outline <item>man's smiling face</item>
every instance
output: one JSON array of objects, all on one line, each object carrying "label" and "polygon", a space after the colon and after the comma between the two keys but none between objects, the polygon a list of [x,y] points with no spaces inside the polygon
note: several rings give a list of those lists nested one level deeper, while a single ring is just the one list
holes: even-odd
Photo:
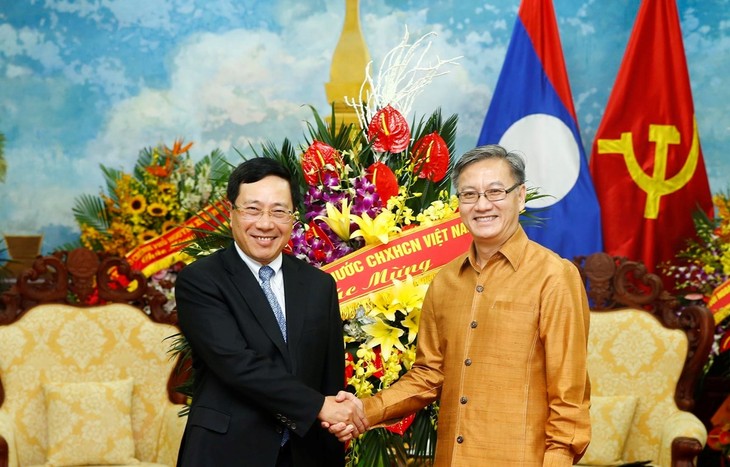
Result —
[{"label": "man's smiling face", "polygon": [[276,221],[271,217],[269,211],[279,209],[293,212],[293,203],[289,183],[285,180],[276,176],[268,176],[254,183],[242,183],[235,204],[238,208],[253,207],[264,210],[260,218],[256,220],[246,220],[241,213],[234,208],[231,209],[231,230],[236,243],[246,255],[258,262],[265,265],[277,257],[289,242],[293,227],[293,219],[285,222]]},{"label": "man's smiling face", "polygon": [[[474,204],[466,204],[460,203],[460,213],[462,221],[472,235],[476,244],[492,249],[498,249],[514,233],[518,226],[520,213],[525,205],[526,188],[523,184],[506,195],[505,199],[498,201],[490,201],[482,194]],[[508,163],[501,159],[493,158],[478,161],[466,166],[459,175],[458,188],[459,192],[470,191],[483,193],[491,189],[506,189],[514,185],[515,181]]]}]

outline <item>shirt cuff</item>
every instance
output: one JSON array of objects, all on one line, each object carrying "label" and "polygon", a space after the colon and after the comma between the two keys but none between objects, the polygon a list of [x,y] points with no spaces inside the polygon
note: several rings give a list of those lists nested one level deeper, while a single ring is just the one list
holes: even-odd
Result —
[{"label": "shirt cuff", "polygon": [[543,467],[568,467],[573,465],[573,460],[574,456],[571,452],[565,449],[552,449],[546,451],[544,455],[543,462]]}]

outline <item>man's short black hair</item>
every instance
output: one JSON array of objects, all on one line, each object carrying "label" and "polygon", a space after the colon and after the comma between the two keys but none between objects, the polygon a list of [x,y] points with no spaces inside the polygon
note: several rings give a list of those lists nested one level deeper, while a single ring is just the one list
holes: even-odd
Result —
[{"label": "man's short black hair", "polygon": [[291,172],[282,164],[274,159],[266,157],[256,157],[247,160],[237,166],[229,177],[227,188],[227,196],[229,201],[234,205],[238,197],[241,183],[254,183],[259,181],[268,176],[275,176],[284,179],[289,183],[294,210],[298,205],[299,193],[298,188],[293,184]]}]

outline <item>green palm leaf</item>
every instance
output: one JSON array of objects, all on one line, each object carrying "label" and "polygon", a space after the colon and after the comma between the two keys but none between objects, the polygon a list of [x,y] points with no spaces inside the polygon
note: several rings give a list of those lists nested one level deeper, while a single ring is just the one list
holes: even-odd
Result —
[{"label": "green palm leaf", "polygon": [[137,160],[133,171],[134,177],[138,180],[143,180],[146,171],[146,167],[150,166],[152,162],[154,149],[152,148],[145,148],[139,152]]},{"label": "green palm leaf", "polygon": [[197,228],[189,228],[193,233],[193,238],[180,244],[183,246],[183,252],[193,257],[209,254],[211,251],[215,251],[228,245],[232,240],[232,234],[230,229],[228,213],[215,202],[212,205],[217,214],[211,215],[195,214],[207,227]]},{"label": "green palm leaf", "polygon": [[104,202],[100,197],[86,194],[84,194],[76,199],[76,203],[72,210],[74,217],[79,225],[86,225],[91,227],[100,232],[106,232],[110,224]]},{"label": "green palm leaf", "polygon": [[219,149],[215,149],[208,155],[207,155],[195,164],[195,170],[197,175],[205,164],[210,164],[210,180],[213,186],[225,186],[232,169],[232,165],[227,161],[223,152]]},{"label": "green palm leaf", "polygon": [[[531,208],[530,211],[525,210],[520,215],[520,222],[523,226],[530,225],[534,225],[539,226],[544,224],[545,218],[540,213],[548,209],[547,206],[543,208]],[[529,187],[526,192],[526,204],[535,200],[554,196],[547,194],[541,194],[538,187]]]},{"label": "green palm leaf", "polygon": [[[171,340],[171,344],[167,352],[170,359],[179,359],[174,371],[182,371],[185,367],[187,362],[192,361],[192,350],[185,336],[181,333],[177,333],[165,338],[164,340]],[[187,378],[182,384],[174,389],[190,398],[193,396],[193,382],[194,378]],[[183,417],[189,414],[190,405],[185,404],[178,412],[178,416]]]},{"label": "green palm leaf", "polygon": [[107,188],[106,191],[111,199],[118,203],[119,201],[117,197],[116,192],[117,181],[122,178],[124,172],[118,169],[110,168],[100,164],[100,167],[104,176]]}]

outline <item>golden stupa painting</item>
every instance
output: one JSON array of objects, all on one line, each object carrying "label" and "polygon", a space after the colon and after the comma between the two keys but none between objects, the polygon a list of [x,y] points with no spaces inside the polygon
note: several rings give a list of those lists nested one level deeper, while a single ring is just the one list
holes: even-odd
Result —
[{"label": "golden stupa painting", "polygon": [[367,94],[368,85],[363,86],[366,68],[370,60],[370,55],[361,30],[359,15],[359,0],[345,0],[346,4],[343,28],[337,45],[334,51],[330,69],[330,81],[324,85],[328,103],[334,102],[335,110],[338,120],[342,120],[346,124],[358,125],[358,120],[355,110],[345,103],[345,98],[350,100],[363,101],[367,100]]}]

